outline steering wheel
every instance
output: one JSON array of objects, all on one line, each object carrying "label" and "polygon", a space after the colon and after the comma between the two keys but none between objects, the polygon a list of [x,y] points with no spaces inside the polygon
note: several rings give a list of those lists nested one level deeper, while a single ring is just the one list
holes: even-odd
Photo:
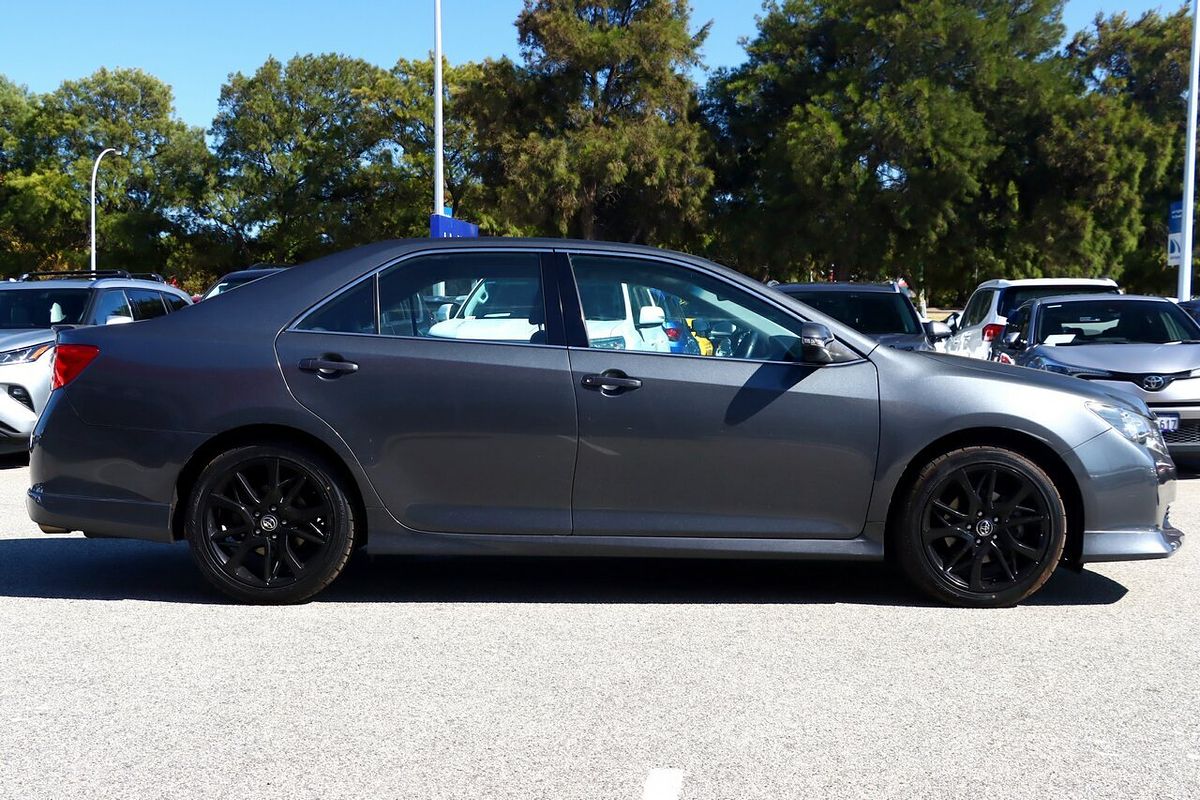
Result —
[{"label": "steering wheel", "polygon": [[764,335],[760,331],[753,329],[749,329],[742,333],[733,348],[733,358],[750,359],[755,358],[765,339]]}]

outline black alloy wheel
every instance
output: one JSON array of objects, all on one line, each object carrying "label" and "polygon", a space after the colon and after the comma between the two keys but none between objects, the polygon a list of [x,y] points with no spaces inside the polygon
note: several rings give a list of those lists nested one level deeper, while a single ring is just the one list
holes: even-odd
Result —
[{"label": "black alloy wheel", "polygon": [[1063,501],[1053,482],[1041,468],[1021,455],[997,448],[975,447],[959,450],[935,460],[920,473],[909,502],[904,534],[899,541],[901,561],[910,577],[930,595],[961,605],[999,606],[1015,604],[1036,591],[1056,568],[1065,542],[1066,521]]},{"label": "black alloy wheel", "polygon": [[217,457],[202,473],[193,492],[188,517],[187,534],[195,560],[208,579],[221,590],[237,599],[265,603],[300,602],[325,587],[341,572],[354,545],[352,509],[333,471],[316,455],[285,448],[264,445],[239,448]]}]

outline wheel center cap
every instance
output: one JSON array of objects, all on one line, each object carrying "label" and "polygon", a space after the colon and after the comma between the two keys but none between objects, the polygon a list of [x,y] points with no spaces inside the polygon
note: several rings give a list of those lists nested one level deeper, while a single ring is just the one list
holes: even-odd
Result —
[{"label": "wheel center cap", "polygon": [[977,534],[982,537],[990,536],[993,532],[994,527],[992,521],[986,518],[978,521],[976,528]]},{"label": "wheel center cap", "polygon": [[279,526],[279,520],[273,515],[267,514],[260,519],[259,524],[262,530],[268,532],[274,532]]}]

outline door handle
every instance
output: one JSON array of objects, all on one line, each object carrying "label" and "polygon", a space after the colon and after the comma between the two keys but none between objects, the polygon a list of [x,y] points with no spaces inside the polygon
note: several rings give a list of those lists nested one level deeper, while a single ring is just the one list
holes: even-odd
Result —
[{"label": "door handle", "polygon": [[299,361],[299,369],[308,372],[314,372],[329,377],[340,374],[355,373],[360,366],[353,362],[323,358],[304,358]]},{"label": "door handle", "polygon": [[618,370],[610,370],[600,374],[590,374],[583,376],[581,383],[584,387],[601,389],[602,391],[633,390],[642,387],[642,380],[629,377]]}]

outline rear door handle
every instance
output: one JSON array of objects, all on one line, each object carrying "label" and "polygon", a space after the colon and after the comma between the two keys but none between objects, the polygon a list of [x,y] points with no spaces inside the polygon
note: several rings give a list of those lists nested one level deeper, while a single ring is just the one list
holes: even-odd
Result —
[{"label": "rear door handle", "polygon": [[590,374],[583,376],[581,383],[585,387],[611,391],[623,389],[632,390],[640,388],[643,382],[639,379],[629,377],[617,370],[611,370],[601,374]]},{"label": "rear door handle", "polygon": [[358,371],[359,365],[353,362],[323,358],[306,358],[299,361],[299,369],[308,372],[315,372],[327,376],[352,373]]}]

